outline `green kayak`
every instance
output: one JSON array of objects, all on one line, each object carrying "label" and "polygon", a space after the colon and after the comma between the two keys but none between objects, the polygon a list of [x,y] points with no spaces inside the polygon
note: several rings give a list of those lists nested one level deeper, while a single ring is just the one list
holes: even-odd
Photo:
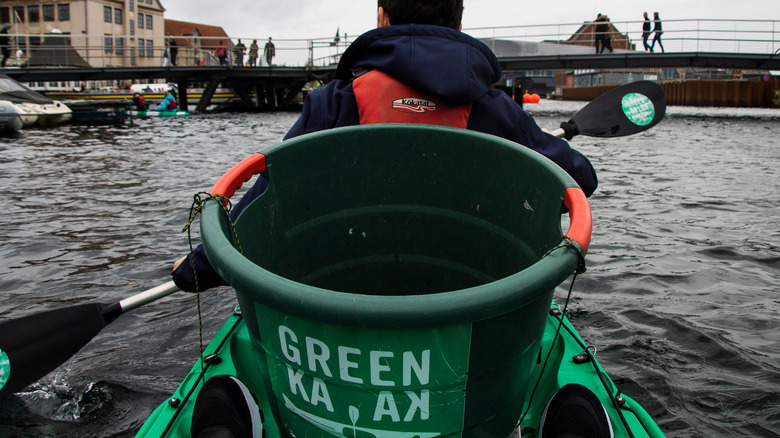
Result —
[{"label": "green kayak", "polygon": [[186,111],[162,111],[148,110],[144,111],[132,110],[125,110],[126,114],[130,116],[137,117],[169,117],[188,116],[191,114]]},{"label": "green kayak", "polygon": [[[641,406],[619,391],[555,303],[551,306],[554,290],[582,268],[591,232],[591,210],[582,191],[568,174],[544,157],[515,143],[476,132],[421,125],[373,125],[334,129],[292,139],[240,162],[216,183],[203,207],[200,230],[207,256],[220,276],[235,289],[239,304],[176,391],[154,411],[137,436],[190,436],[192,424],[204,418],[195,405],[201,386],[215,376],[234,376],[257,401],[265,437],[474,437],[553,436],[569,427],[582,408],[593,415],[574,427],[599,427],[606,436],[627,437],[664,436]],[[246,181],[259,172],[269,184],[231,223],[219,199],[228,198]],[[569,212],[568,232],[561,228],[561,211]]]},{"label": "green kayak", "polygon": [[[621,393],[593,356],[581,357],[586,350],[586,345],[566,318],[562,316],[554,303],[547,318],[540,352],[543,362],[534,367],[531,378],[538,386],[532,398],[528,397],[522,412],[527,412],[517,430],[522,432],[523,437],[537,437],[545,407],[553,396],[566,384],[575,382],[588,388],[595,394],[608,413],[615,437],[663,437],[664,435],[653,420],[641,406],[627,395]],[[197,362],[178,389],[152,413],[138,433],[137,437],[189,436],[195,399],[204,380],[216,375],[231,375],[237,377],[253,390],[261,410],[265,413],[263,427],[266,437],[272,438],[285,436],[271,415],[272,409],[261,375],[255,371],[257,367],[251,354],[241,354],[252,352],[252,342],[240,310],[236,309],[216,334],[204,353],[204,360]],[[381,434],[374,434],[358,429],[358,436],[384,436]],[[349,434],[333,435],[323,432],[321,436],[355,436]],[[552,347],[554,352],[547,357]],[[556,337],[560,325],[561,329]]]}]

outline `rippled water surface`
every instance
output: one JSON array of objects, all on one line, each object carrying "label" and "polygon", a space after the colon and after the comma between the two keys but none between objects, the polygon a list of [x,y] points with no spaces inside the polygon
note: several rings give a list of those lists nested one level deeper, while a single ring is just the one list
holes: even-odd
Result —
[{"label": "rippled water surface", "polygon": [[[577,279],[570,317],[584,339],[597,348],[599,360],[623,391],[641,403],[669,436],[780,436],[780,174],[780,110],[671,107],[664,122],[646,133],[619,139],[576,138],[572,143],[592,159],[601,183],[591,200],[595,228],[587,259],[589,270]],[[168,280],[171,262],[189,250],[186,235],[180,232],[188,217],[193,194],[208,189],[228,168],[248,155],[277,143],[299,115],[295,113],[196,115],[184,118],[135,120],[133,124],[115,128],[63,127],[27,130],[17,137],[0,139],[0,320],[88,301],[114,302]],[[132,436],[152,410],[172,392],[197,359],[199,322],[194,295],[179,293],[118,318],[66,364],[28,389],[0,402],[0,436]],[[230,288],[220,288],[201,295],[203,336],[210,339],[236,301]],[[541,126],[554,128],[583,105],[579,103],[545,101],[528,107]],[[556,297],[564,299],[563,286]]]}]

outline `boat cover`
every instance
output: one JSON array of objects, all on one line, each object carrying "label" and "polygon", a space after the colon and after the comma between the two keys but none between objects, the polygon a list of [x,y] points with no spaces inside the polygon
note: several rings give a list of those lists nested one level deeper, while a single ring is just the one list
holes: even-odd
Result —
[{"label": "boat cover", "polygon": [[53,100],[40,94],[5,75],[0,74],[0,100],[5,100],[13,102],[28,102],[40,104],[49,104],[53,103]]}]

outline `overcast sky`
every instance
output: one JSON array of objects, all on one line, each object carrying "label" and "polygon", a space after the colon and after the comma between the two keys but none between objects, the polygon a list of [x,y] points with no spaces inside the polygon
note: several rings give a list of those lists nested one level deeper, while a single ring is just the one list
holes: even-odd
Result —
[{"label": "overcast sky", "polygon": [[[270,35],[276,39],[305,39],[333,36],[338,28],[341,34],[358,35],[376,26],[376,0],[160,0],[166,11],[165,18],[221,26],[233,38],[264,38]],[[613,22],[641,20],[645,10],[650,13],[658,11],[663,20],[707,18],[716,19],[780,19],[780,0],[649,0],[643,10],[639,2],[620,0],[553,0],[549,1],[493,0],[464,0],[464,28],[541,24],[576,23],[595,19],[596,13],[605,13]]]}]

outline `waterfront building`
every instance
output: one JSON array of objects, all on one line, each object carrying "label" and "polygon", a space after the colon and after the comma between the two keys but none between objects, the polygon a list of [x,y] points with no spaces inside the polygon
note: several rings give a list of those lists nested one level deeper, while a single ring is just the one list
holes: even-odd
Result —
[{"label": "waterfront building", "polygon": [[40,48],[48,35],[61,33],[85,61],[94,67],[117,66],[156,66],[161,65],[165,49],[163,14],[165,10],[159,0],[3,0],[0,6],[0,22],[11,23],[13,53],[17,54],[9,65],[19,65],[31,56],[35,50]]}]

